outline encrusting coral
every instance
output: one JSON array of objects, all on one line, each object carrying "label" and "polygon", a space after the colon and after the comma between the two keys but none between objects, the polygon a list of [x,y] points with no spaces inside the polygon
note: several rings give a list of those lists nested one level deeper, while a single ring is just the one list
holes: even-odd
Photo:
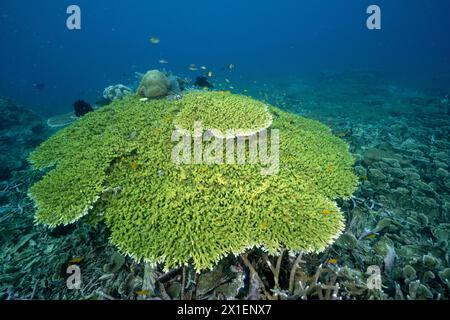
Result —
[{"label": "encrusting coral", "polygon": [[[245,102],[250,110],[258,110],[261,103],[250,98],[215,92],[187,93],[181,100],[171,101],[166,99],[143,102],[137,96],[131,95],[89,114],[70,126],[61,130],[34,151],[29,159],[36,168],[49,170],[45,177],[30,188],[30,194],[37,206],[36,222],[53,227],[73,223],[88,214],[102,216],[111,231],[111,240],[120,250],[138,260],[164,264],[165,270],[192,262],[197,271],[211,268],[223,257],[231,253],[239,254],[252,247],[261,247],[274,255],[284,248],[291,251],[315,252],[323,250],[340,235],[344,227],[343,217],[334,199],[350,197],[357,184],[357,179],[352,170],[353,161],[346,143],[331,134],[330,129],[320,123],[269,106],[266,112],[271,114],[271,129],[279,129],[280,169],[277,175],[264,176],[260,174],[261,164],[176,164],[171,161],[171,154],[174,144],[171,139],[178,116],[195,107],[219,114],[228,108],[227,101]],[[257,127],[266,120],[266,113],[261,112],[261,119],[256,120]]]}]

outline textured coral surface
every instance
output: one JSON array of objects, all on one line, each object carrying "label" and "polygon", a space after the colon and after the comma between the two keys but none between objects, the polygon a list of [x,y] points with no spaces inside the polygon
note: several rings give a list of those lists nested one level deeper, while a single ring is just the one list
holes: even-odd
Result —
[{"label": "textured coral surface", "polygon": [[[171,161],[171,152],[174,144],[171,140],[175,119],[184,108],[203,107],[198,101],[209,101],[215,93],[189,93],[182,101],[156,100],[141,102],[137,96],[131,96],[87,115],[79,121],[61,131],[45,142],[31,154],[30,159],[36,168],[51,168],[44,178],[31,187],[30,192],[37,205],[36,221],[53,227],[74,222],[89,213],[103,217],[111,231],[111,241],[123,252],[139,260],[162,262],[167,269],[191,262],[198,271],[213,267],[219,259],[230,253],[240,253],[249,247],[261,246],[274,254],[284,247],[290,250],[320,251],[335,240],[344,227],[343,216],[333,199],[340,197],[349,198],[357,185],[357,178],[352,172],[353,159],[348,151],[348,145],[330,132],[329,128],[315,121],[281,111],[275,108],[269,108],[273,118],[272,128],[280,130],[280,170],[278,175],[264,176],[260,174],[261,164],[177,165]],[[261,105],[255,100],[245,98],[249,104]]]}]

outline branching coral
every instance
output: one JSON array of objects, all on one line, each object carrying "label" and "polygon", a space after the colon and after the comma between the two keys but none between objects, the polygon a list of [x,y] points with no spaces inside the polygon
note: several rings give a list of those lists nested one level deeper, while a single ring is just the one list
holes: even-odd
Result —
[{"label": "branching coral", "polygon": [[30,155],[30,161],[37,168],[52,167],[48,174],[29,190],[37,206],[36,221],[53,227],[74,222],[89,213],[102,215],[111,231],[111,240],[120,250],[136,259],[156,263],[163,262],[166,269],[190,263],[199,271],[213,267],[221,258],[230,253],[239,254],[252,247],[262,247],[273,255],[283,248],[293,251],[321,251],[339,236],[344,226],[342,214],[333,199],[340,197],[350,197],[358,182],[352,171],[353,160],[345,143],[331,134],[329,128],[317,122],[270,107],[273,128],[280,130],[280,170],[278,175],[264,176],[260,174],[261,164],[177,165],[171,161],[171,151],[174,145],[171,138],[178,116],[195,107],[220,113],[229,106],[226,102],[244,99],[251,110],[260,103],[249,98],[225,97],[216,103],[218,93],[189,93],[181,101],[155,100],[141,102],[137,96],[130,96],[89,114],[46,141]]}]

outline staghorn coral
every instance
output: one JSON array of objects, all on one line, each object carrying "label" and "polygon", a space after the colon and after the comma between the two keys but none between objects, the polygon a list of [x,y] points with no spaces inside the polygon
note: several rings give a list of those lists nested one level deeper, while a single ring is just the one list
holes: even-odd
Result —
[{"label": "staghorn coral", "polygon": [[[344,226],[343,217],[334,199],[340,197],[349,198],[357,185],[357,179],[351,169],[353,162],[346,143],[331,134],[329,128],[317,122],[270,107],[269,111],[273,117],[272,128],[280,129],[280,170],[278,175],[264,176],[260,174],[260,164],[178,165],[171,162],[171,151],[174,145],[171,139],[175,119],[193,104],[200,108],[206,103],[205,108],[220,114],[226,105],[214,102],[218,93],[188,93],[181,101],[154,100],[144,103],[136,96],[130,96],[89,114],[46,141],[31,154],[29,159],[36,168],[51,168],[44,178],[30,188],[30,194],[37,204],[36,222],[53,227],[73,223],[89,213],[103,216],[111,232],[111,240],[120,250],[136,259],[156,263],[163,262],[166,269],[192,262],[197,271],[211,268],[223,257],[230,253],[239,254],[252,247],[262,247],[273,255],[284,247],[291,251],[320,252],[340,235]],[[250,109],[261,104],[255,100],[230,96],[226,99],[244,99]]]}]

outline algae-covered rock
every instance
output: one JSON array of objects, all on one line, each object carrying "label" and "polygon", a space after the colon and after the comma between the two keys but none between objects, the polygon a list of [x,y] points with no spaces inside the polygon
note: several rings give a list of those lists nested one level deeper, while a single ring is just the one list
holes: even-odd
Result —
[{"label": "algae-covered rock", "polygon": [[443,270],[439,272],[439,276],[442,280],[443,281],[448,284],[450,284],[450,268],[447,268],[443,269]]},{"label": "algae-covered rock", "polygon": [[411,281],[416,279],[417,278],[417,274],[415,269],[410,265],[406,265],[403,269],[403,276],[405,279],[406,280]]},{"label": "algae-covered rock", "polygon": [[125,262],[125,258],[122,254],[118,253],[114,253],[111,257],[109,263],[104,265],[103,270],[106,273],[114,273],[118,271],[123,265]]},{"label": "algae-covered rock", "polygon": [[425,284],[429,283],[430,282],[436,278],[435,274],[431,271],[427,271],[423,274],[421,282]]},{"label": "algae-covered rock", "polygon": [[353,249],[356,247],[358,239],[357,241],[356,237],[351,233],[344,233],[344,234],[340,236],[338,240],[336,241],[336,245],[345,249]]},{"label": "algae-covered rock", "polygon": [[415,300],[421,300],[432,299],[433,295],[428,287],[418,281],[414,281],[409,284],[409,298]]},{"label": "algae-covered rock", "polygon": [[435,238],[439,241],[447,241],[449,240],[450,232],[450,224],[448,223],[442,223],[432,228],[432,233]]},{"label": "algae-covered rock", "polygon": [[423,265],[428,268],[434,268],[439,264],[439,260],[430,254],[426,255],[424,255],[422,259]]},{"label": "algae-covered rock", "polygon": [[176,281],[173,281],[168,287],[166,291],[168,295],[169,295],[171,299],[180,299],[180,295],[181,293],[182,287],[180,283]]}]

